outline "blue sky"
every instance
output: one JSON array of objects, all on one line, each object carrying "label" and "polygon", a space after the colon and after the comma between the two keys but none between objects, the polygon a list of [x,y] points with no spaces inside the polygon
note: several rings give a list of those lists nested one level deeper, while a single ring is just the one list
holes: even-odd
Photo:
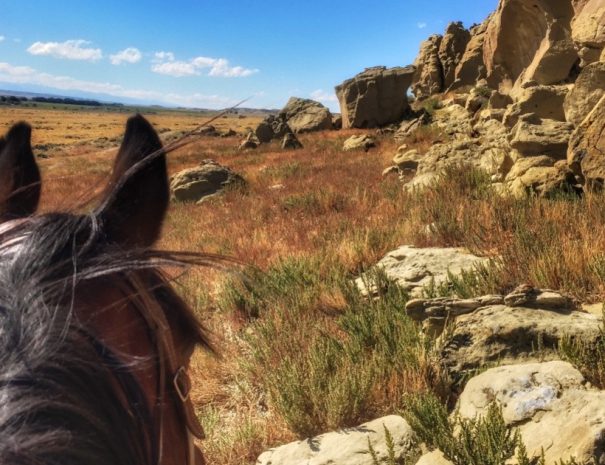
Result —
[{"label": "blue sky", "polygon": [[272,0],[148,0],[144,2],[108,0],[0,0],[0,88],[96,98],[106,100],[210,108],[224,108],[246,97],[254,96],[245,106],[264,108],[281,108],[290,96],[316,98],[334,110],[338,109],[333,87],[369,66],[384,65],[391,67],[411,64],[416,56],[420,42],[433,33],[442,33],[448,22],[461,19],[467,26],[481,21],[497,6],[497,0],[345,0],[304,1]]}]

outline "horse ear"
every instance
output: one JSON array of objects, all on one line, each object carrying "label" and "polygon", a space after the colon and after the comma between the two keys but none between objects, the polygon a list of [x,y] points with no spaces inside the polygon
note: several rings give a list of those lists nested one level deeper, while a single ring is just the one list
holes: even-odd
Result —
[{"label": "horse ear", "polygon": [[108,240],[129,247],[145,248],[150,246],[158,239],[169,201],[169,191],[165,156],[159,137],[149,122],[139,114],[128,120],[123,141],[114,163],[113,171],[102,202],[96,211]]},{"label": "horse ear", "polygon": [[31,128],[27,123],[21,122],[14,125],[3,138],[0,138],[0,220],[5,220],[28,216],[34,214],[39,204],[41,187],[40,182],[40,173],[31,148]]}]

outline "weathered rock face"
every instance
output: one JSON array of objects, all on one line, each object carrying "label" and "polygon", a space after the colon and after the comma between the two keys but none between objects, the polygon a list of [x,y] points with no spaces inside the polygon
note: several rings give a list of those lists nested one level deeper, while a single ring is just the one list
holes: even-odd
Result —
[{"label": "weathered rock face", "polygon": [[246,136],[244,140],[239,144],[238,150],[243,151],[243,150],[254,149],[258,148],[261,142],[260,141],[256,135],[255,132],[249,132]]},{"label": "weathered rock face", "polygon": [[425,98],[437,93],[441,92],[444,86],[443,73],[443,69],[439,54],[439,52],[443,37],[440,35],[433,35],[421,44],[419,53],[414,64],[416,70],[411,87],[413,94],[419,99]]},{"label": "weathered rock face", "polygon": [[517,123],[520,116],[527,114],[533,114],[538,118],[562,121],[566,120],[563,108],[564,102],[569,91],[568,86],[551,86],[535,85],[537,86],[526,87],[520,90],[515,96],[515,103],[506,110],[504,122],[508,127],[512,127]]},{"label": "weathered rock face", "polygon": [[571,22],[574,12],[571,0],[501,0],[497,10],[488,25],[484,44],[484,60],[490,85],[504,89],[511,89],[516,81],[520,83],[533,80],[540,84],[554,84],[567,78],[578,57],[571,36]]},{"label": "weathered rock face", "polygon": [[587,186],[592,187],[603,187],[605,184],[605,94],[596,106],[576,129],[573,134],[570,141],[567,157],[568,163],[574,172],[581,175],[584,179]]},{"label": "weathered rock face", "polygon": [[241,185],[244,184],[243,178],[229,169],[220,165],[213,160],[208,159],[201,162],[198,167],[190,168],[182,171],[176,174],[171,178],[170,187],[173,199],[177,201],[188,202],[200,202],[220,192],[229,186]]},{"label": "weathered rock face", "polygon": [[376,142],[374,138],[369,135],[366,134],[362,135],[352,136],[345,141],[343,145],[343,151],[362,150],[367,151],[371,148],[376,147]]},{"label": "weathered rock face", "polygon": [[574,129],[571,124],[559,121],[543,119],[538,118],[533,115],[524,115],[518,122],[512,130],[511,135],[511,146],[524,156],[543,155],[548,155],[556,159],[566,159],[569,140]]},{"label": "weathered rock face", "polygon": [[308,99],[303,99],[295,97],[291,97],[280,113],[287,122],[288,126],[296,133],[301,133],[322,130],[332,129],[332,116],[328,108],[318,102]]},{"label": "weathered rock face", "polygon": [[602,439],[605,435],[605,392],[593,390],[586,386],[583,376],[569,363],[558,361],[505,366],[490,369],[470,380],[459,398],[458,409],[461,418],[471,419],[486,413],[489,406],[495,400],[502,406],[503,417],[507,425],[518,428],[529,455],[539,457],[544,451],[545,463],[559,463],[574,458],[577,463],[591,463],[596,458],[602,457],[605,452],[605,444]]},{"label": "weathered rock face", "polygon": [[442,69],[442,90],[449,88],[453,83],[456,77],[456,69],[464,54],[471,37],[470,32],[463,26],[461,22],[454,22],[449,24],[441,41],[438,52],[438,57],[440,61]]},{"label": "weathered rock face", "polygon": [[455,75],[455,80],[450,87],[450,90],[454,90],[464,86],[469,86],[473,85],[478,81],[486,77],[486,70],[483,57],[484,53],[483,48],[484,47],[485,35],[491,16],[480,25],[476,26],[470,30],[471,36],[464,53],[456,68]]},{"label": "weathered rock face", "polygon": [[605,47],[605,2],[602,0],[584,0],[578,5],[576,5],[577,13],[571,24],[572,32],[572,37],[579,50],[579,54],[582,60],[582,66],[598,61]]},{"label": "weathered rock face", "polygon": [[415,72],[415,67],[400,67],[388,69],[384,67],[377,67],[367,69],[353,78],[346,81],[336,87],[336,93],[339,101],[342,117],[342,128],[374,128],[401,121],[409,107],[407,96],[407,92]]},{"label": "weathered rock face", "polygon": [[303,464],[324,465],[338,464],[355,465],[373,465],[372,457],[369,453],[368,441],[372,446],[380,463],[387,460],[389,454],[386,437],[385,427],[391,435],[394,446],[393,450],[397,461],[402,460],[415,449],[414,434],[411,428],[404,419],[398,416],[391,415],[361,425],[355,428],[349,428],[334,432],[324,434],[310,439],[287,444],[265,452],[258,457],[256,465],[299,465]]},{"label": "weathered rock face", "polygon": [[574,174],[563,160],[558,161],[545,155],[518,158],[505,178],[505,184],[509,193],[515,197],[519,198],[523,198],[529,195],[536,195],[547,198],[556,196],[562,193],[579,193],[581,189]]},{"label": "weathered rock face", "polygon": [[564,103],[565,115],[568,121],[578,127],[585,118],[595,107],[603,95],[605,95],[605,62],[596,62],[585,67],[581,72],[577,79],[573,88],[569,93]]},{"label": "weathered rock face", "polygon": [[[520,287],[508,296],[504,296],[501,304],[482,306],[469,313],[456,317],[443,350],[442,359],[453,379],[459,379],[475,369],[493,362],[506,363],[518,363],[522,361],[532,361],[547,360],[558,357],[557,346],[559,341],[567,337],[578,338],[589,343],[596,341],[599,336],[602,323],[601,319],[595,315],[576,310],[564,296],[553,291],[538,290],[530,287]],[[433,307],[430,301],[424,307]],[[536,349],[539,345],[542,349],[539,354]],[[485,297],[493,300],[493,295]]]},{"label": "weathered rock face", "polygon": [[[448,270],[450,275],[460,275],[463,271],[472,272],[478,265],[487,263],[489,259],[478,257],[463,249],[453,248],[418,248],[411,246],[403,246],[390,252],[375,265],[384,271],[388,277],[394,280],[413,296],[420,296],[427,286],[438,286],[448,281]],[[356,282],[360,289],[367,292],[363,278],[359,278]]]}]

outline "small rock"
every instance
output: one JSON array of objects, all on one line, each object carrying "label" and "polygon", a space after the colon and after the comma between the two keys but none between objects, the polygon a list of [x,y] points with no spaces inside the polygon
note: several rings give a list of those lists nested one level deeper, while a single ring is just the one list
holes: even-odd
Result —
[{"label": "small rock", "polygon": [[362,135],[352,136],[345,141],[343,147],[343,151],[362,150],[367,151],[371,148],[376,147],[376,142],[374,138],[369,135],[366,134]]}]

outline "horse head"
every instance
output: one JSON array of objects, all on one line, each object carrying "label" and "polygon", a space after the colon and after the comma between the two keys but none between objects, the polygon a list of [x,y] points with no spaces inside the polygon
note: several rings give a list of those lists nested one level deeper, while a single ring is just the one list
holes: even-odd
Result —
[{"label": "horse head", "polygon": [[204,463],[200,452],[192,442],[203,435],[189,397],[190,384],[187,371],[194,348],[198,345],[210,347],[203,329],[183,300],[174,291],[161,267],[182,264],[178,254],[154,251],[169,203],[169,193],[165,154],[154,128],[140,115],[130,118],[110,177],[96,208],[87,213],[57,212],[35,215],[40,196],[40,176],[31,147],[31,129],[26,123],[17,123],[0,142],[0,464],[175,465]]}]

